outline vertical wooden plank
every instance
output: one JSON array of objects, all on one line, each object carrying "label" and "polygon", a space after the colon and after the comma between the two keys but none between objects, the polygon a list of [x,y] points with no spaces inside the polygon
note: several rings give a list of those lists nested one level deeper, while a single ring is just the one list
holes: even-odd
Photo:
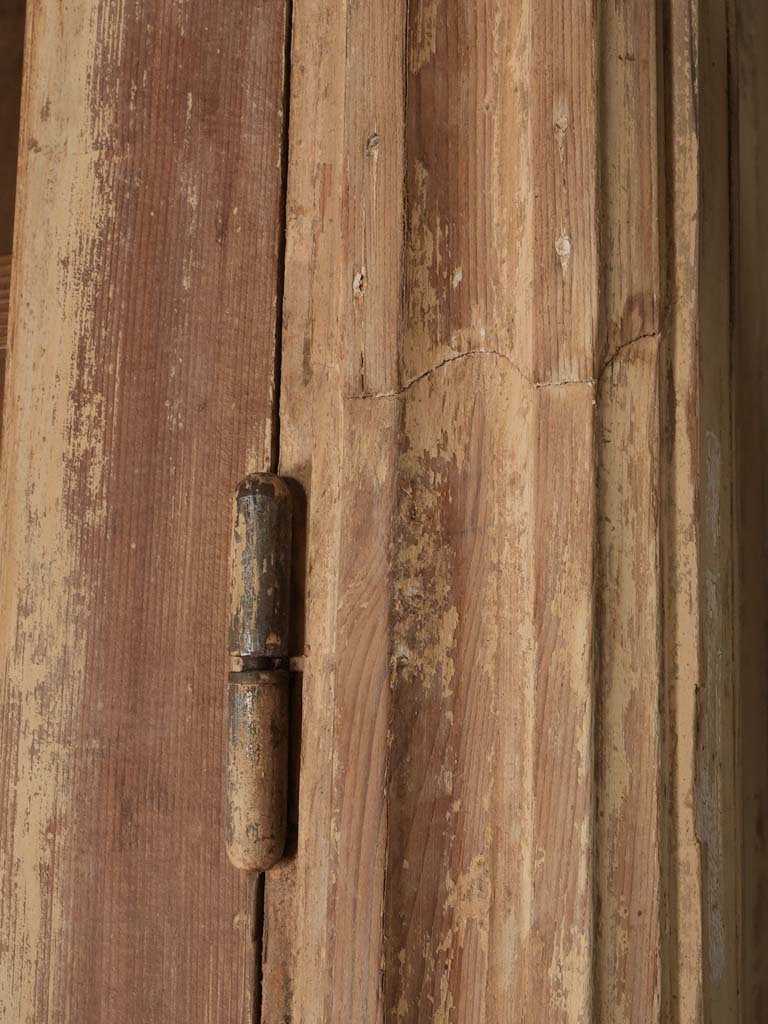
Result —
[{"label": "vertical wooden plank", "polygon": [[660,714],[662,695],[661,537],[666,509],[660,508],[661,412],[659,402],[659,350],[664,343],[662,319],[663,155],[659,112],[662,77],[657,39],[660,28],[656,3],[609,5],[602,11],[600,61],[601,370],[597,390],[597,655],[598,669],[595,752],[598,765],[596,843],[595,1017],[604,1022],[656,1022],[661,1020],[661,962],[666,913],[663,903],[662,823],[666,818],[665,773]]},{"label": "vertical wooden plank", "polygon": [[665,5],[655,1],[645,3],[635,1],[601,7],[599,108],[600,114],[600,178],[601,334],[602,361],[603,365],[623,347],[658,333],[665,297],[662,292],[666,266],[664,236],[667,228],[664,191],[663,110],[665,81],[660,38]]},{"label": "vertical wooden plank", "polygon": [[706,70],[699,87],[700,196],[699,275],[699,436],[698,467],[701,506],[699,530],[699,593],[701,684],[697,695],[696,826],[701,849],[705,1021],[740,1020],[739,975],[732,967],[740,954],[741,908],[741,808],[737,783],[739,744],[737,733],[738,705],[734,619],[735,558],[734,515],[734,386],[733,371],[734,315],[734,190],[731,139],[732,93],[731,6],[723,0],[701,4],[699,28],[700,60]]},{"label": "vertical wooden plank", "polygon": [[[383,981],[385,1013],[396,1019],[484,1019],[514,1015],[521,1004],[512,973],[498,970],[497,950],[503,949],[523,968],[524,894],[513,892],[519,865],[514,850],[527,857],[528,805],[525,748],[527,693],[533,668],[529,629],[521,610],[532,599],[530,485],[528,439],[533,426],[534,405],[531,390],[502,358],[486,355],[451,362],[423,378],[403,395],[391,588],[392,709],[389,724]],[[509,805],[518,807],[518,821],[508,822]],[[509,897],[497,904],[493,894],[505,890]],[[513,706],[508,696],[517,690],[521,696]],[[520,737],[520,751],[506,747]]]},{"label": "vertical wooden plank", "polygon": [[761,1020],[768,1016],[768,809],[768,748],[764,739],[768,733],[768,628],[768,462],[764,443],[768,433],[768,352],[764,343],[768,326],[768,299],[762,241],[768,228],[768,191],[765,184],[768,155],[768,67],[764,59],[768,38],[768,7],[753,0],[742,0],[737,4],[738,114],[737,148],[738,158],[738,223],[735,273],[737,284],[735,391],[738,498],[738,595],[740,707],[739,727],[744,741],[740,783],[744,814],[743,887],[743,995],[745,1020]]},{"label": "vertical wooden plank", "polygon": [[[262,1021],[329,1019],[331,992],[329,934],[334,924],[328,901],[335,868],[330,840],[333,805],[332,755],[335,738],[335,700],[338,672],[335,646],[340,542],[341,472],[344,416],[340,397],[346,390],[345,368],[353,381],[359,381],[360,355],[353,355],[354,371],[342,359],[350,300],[355,282],[343,235],[345,70],[347,4],[340,0],[305,0],[294,8],[291,59],[291,119],[283,323],[280,435],[280,471],[293,478],[306,494],[307,563],[300,734],[300,768],[298,849],[271,872],[265,887]],[[376,1003],[368,990],[353,994],[364,1008]],[[379,150],[398,144],[380,132]],[[312,437],[318,442],[310,452],[307,441]],[[362,149],[370,136],[355,141]],[[376,475],[385,481],[386,469]],[[376,679],[376,664],[369,670]]]},{"label": "vertical wooden plank", "polygon": [[128,5],[72,0],[59,7],[37,2],[30,6],[8,385],[3,444],[0,662],[2,666],[0,911],[7,940],[0,955],[0,1015],[15,1022],[118,1019],[211,1021],[250,1021],[254,963],[244,880],[225,863],[221,822],[227,554],[230,490],[243,472],[270,467],[281,213],[285,4],[183,5],[153,2]]},{"label": "vertical wooden plank", "polygon": [[352,394],[372,395],[396,389],[399,377],[397,340],[401,325],[400,300],[404,251],[402,214],[405,198],[403,128],[406,83],[401,72],[406,28],[405,5],[401,0],[385,0],[377,4],[351,4],[346,26],[344,121],[344,187],[351,200],[342,204],[344,248],[344,292],[348,300],[350,285],[353,294],[346,329],[348,351],[345,360],[346,392]]},{"label": "vertical wooden plank", "polygon": [[664,946],[663,1011],[676,1020],[745,1020],[739,992],[741,815],[736,786],[739,741],[735,727],[738,708],[734,667],[733,389],[731,371],[732,201],[729,160],[728,4],[719,2],[672,5],[668,15],[669,59],[665,70],[669,83],[668,126],[670,218],[670,341],[663,364],[666,421],[661,500],[671,508],[665,527],[664,575],[665,681],[664,715],[671,830],[667,838],[667,902],[673,909]]},{"label": "vertical wooden plank", "polygon": [[664,770],[661,725],[661,517],[659,487],[658,339],[626,349],[610,363],[601,380],[599,400],[599,571],[598,652],[600,680],[597,720],[598,793],[597,800],[597,1014],[600,1021],[642,1022],[660,1021],[662,936],[667,913],[662,903],[662,822],[667,810],[663,784]]},{"label": "vertical wooden plank", "polygon": [[593,965],[594,817],[594,757],[595,679],[592,641],[594,634],[595,509],[594,386],[591,381],[540,387],[537,392],[533,558],[535,583],[533,612],[536,662],[531,717],[533,771],[530,782],[533,819],[530,843],[533,872],[530,894],[531,932],[526,944],[525,999],[516,1011],[557,1022],[587,1022],[593,1018]]},{"label": "vertical wooden plank", "polygon": [[510,296],[532,296],[531,224],[524,191],[532,176],[528,163],[530,119],[530,86],[525,68],[509,56],[524,49],[529,28],[529,3],[509,5],[492,0],[468,8],[451,0],[422,0],[408,5],[408,33],[405,45],[406,110],[403,141],[405,170],[405,238],[402,335],[398,340],[401,387],[465,352],[496,352],[507,357],[529,377],[531,337],[529,315]]},{"label": "vertical wooden plank", "polygon": [[546,0],[529,4],[529,62],[531,81],[530,161],[532,194],[528,198],[531,207],[533,240],[532,375],[536,381],[550,383],[590,380],[597,374],[600,288],[598,235],[599,101],[600,36],[597,6],[588,0]]},{"label": "vertical wooden plank", "polygon": [[697,6],[675,1],[666,12],[665,27],[669,41],[664,72],[667,85],[666,128],[670,241],[667,246],[670,260],[669,344],[663,349],[662,363],[664,434],[664,457],[661,467],[661,496],[671,511],[663,525],[664,674],[666,685],[662,704],[664,739],[669,776],[669,825],[666,836],[664,893],[670,910],[662,966],[662,1003],[664,1015],[675,1021],[702,1020],[702,914],[700,853],[696,839],[695,808],[696,691],[700,676],[699,642],[698,496],[698,257],[700,149],[698,135],[699,104],[697,86],[700,75]]},{"label": "vertical wooden plank", "polygon": [[[450,0],[387,6],[388,18],[332,0],[308,0],[296,7],[280,467],[300,480],[308,495],[308,563],[298,844],[295,853],[267,882],[264,1020],[516,1020],[640,1022],[701,1019],[711,969],[704,959],[707,911],[698,822],[697,687],[709,677],[701,656],[702,590],[699,436],[700,201],[696,6],[625,4],[598,11],[588,3],[463,6]],[[400,146],[381,179],[371,169],[370,140],[379,157]],[[723,986],[732,984],[736,952],[727,945]],[[734,818],[717,813],[712,834],[721,837]],[[726,629],[729,603],[717,596],[717,614]],[[369,239],[385,240],[373,259]]]},{"label": "vertical wooden plank", "polygon": [[[338,607],[336,626],[338,688],[334,711],[335,748],[332,762],[333,812],[328,840],[334,867],[328,905],[331,922],[328,954],[337,980],[326,1006],[333,1017],[376,1021],[382,1017],[381,964],[383,955],[381,938],[388,815],[385,801],[387,760],[390,746],[389,623],[390,538],[392,531],[394,476],[390,471],[392,444],[398,424],[397,407],[383,402],[375,423],[381,451],[372,459],[363,423],[370,426],[371,416],[363,401],[352,403],[345,414],[343,477],[343,535],[351,540],[340,548]],[[353,963],[349,962],[349,949],[358,951]],[[363,762],[369,766],[365,773],[356,769]]]}]

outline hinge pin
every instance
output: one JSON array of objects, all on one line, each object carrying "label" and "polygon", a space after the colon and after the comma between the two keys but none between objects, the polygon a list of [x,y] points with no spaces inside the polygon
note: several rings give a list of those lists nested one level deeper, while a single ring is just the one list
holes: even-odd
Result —
[{"label": "hinge pin", "polygon": [[239,670],[229,674],[225,802],[225,834],[228,856],[235,866],[247,871],[265,871],[281,858],[286,842],[289,735],[289,674],[285,663],[289,653],[290,577],[292,506],[290,491],[283,480],[271,474],[253,474],[239,484],[234,495],[234,528],[231,553],[229,656],[240,660]]}]

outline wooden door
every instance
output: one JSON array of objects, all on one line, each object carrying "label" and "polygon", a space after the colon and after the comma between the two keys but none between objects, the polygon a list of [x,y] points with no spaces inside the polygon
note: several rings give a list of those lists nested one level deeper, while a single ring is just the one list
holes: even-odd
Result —
[{"label": "wooden door", "polygon": [[115,5],[92,0],[62,4],[29,2],[3,450],[2,661],[2,979],[0,1016],[5,1024],[57,1021],[251,1021],[257,963],[246,881],[226,863],[221,824],[226,649],[225,644],[229,493],[242,473],[268,467],[273,456],[276,333],[279,316],[278,265],[281,249],[286,13],[284,2]]},{"label": "wooden door", "polygon": [[[630,0],[598,5],[589,0],[274,0],[217,4],[72,0],[58,8],[29,2],[2,462],[0,861],[0,1021],[75,1021],[434,1022],[438,1024],[752,1024],[768,1013],[765,809],[768,801],[766,609],[768,605],[765,310],[761,245],[768,21],[757,0]],[[295,500],[290,831],[284,859],[250,881],[225,863],[222,828],[229,494],[246,472],[273,470],[290,479]]]}]

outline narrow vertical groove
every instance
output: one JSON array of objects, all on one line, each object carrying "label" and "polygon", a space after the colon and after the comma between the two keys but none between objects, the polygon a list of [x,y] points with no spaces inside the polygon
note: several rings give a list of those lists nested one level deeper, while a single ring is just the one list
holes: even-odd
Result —
[{"label": "narrow vertical groove", "polygon": [[253,975],[251,1016],[252,1024],[260,1024],[262,1017],[263,991],[263,956],[265,941],[264,927],[265,873],[257,873],[248,878],[248,894],[250,929],[250,940],[252,944],[252,971]]},{"label": "narrow vertical groove", "polygon": [[[409,195],[408,186],[407,160],[409,82],[408,66],[411,37],[411,0],[403,0],[402,47],[402,60],[400,66],[402,81],[402,134],[400,140],[403,154],[402,167],[402,202],[400,211],[393,211],[400,216],[401,233],[399,249],[399,288],[397,312],[398,336],[402,331],[406,316],[407,287],[405,269],[407,260]],[[383,868],[380,928],[380,950],[385,951],[387,940],[387,910],[391,896],[391,853],[389,840],[393,816],[391,812],[392,758],[392,745],[389,739],[395,735],[395,710],[393,699],[389,706],[387,725],[387,745],[383,769],[384,783],[384,839],[385,847]],[[388,986],[388,973],[382,964],[379,987],[379,1011],[382,1024],[387,1016],[386,998]],[[390,634],[388,642],[388,659],[391,675],[390,688],[397,682],[393,669],[396,655],[394,639]],[[401,388],[403,370],[402,357],[398,347],[395,362],[394,378],[397,387]],[[403,413],[402,409],[398,412],[399,428],[402,429]],[[390,566],[389,572],[394,578],[394,571]]]},{"label": "narrow vertical groove", "polygon": [[671,691],[674,679],[673,662],[676,629],[674,596],[671,592],[675,519],[671,511],[675,498],[671,477],[675,439],[675,425],[671,333],[673,322],[670,307],[674,294],[675,242],[674,193],[675,177],[673,138],[674,56],[672,44],[672,17],[670,0],[660,0],[657,11],[659,43],[657,50],[659,105],[659,200],[663,229],[659,255],[662,268],[662,335],[658,366],[659,442],[659,502],[662,513],[659,525],[659,547],[660,563],[659,584],[661,675],[663,682],[659,704],[661,723],[659,771],[662,800],[660,823],[660,1003],[661,1020],[669,1024],[681,1024],[677,1011],[677,994],[680,984],[677,952],[679,919],[676,850],[679,822],[676,775],[675,706]]},{"label": "narrow vertical groove", "polygon": [[0,140],[2,147],[0,154],[0,446],[2,443],[2,414],[8,341],[13,235],[21,101],[25,16],[25,0],[4,0],[0,10]]},{"label": "narrow vertical groove", "polygon": [[275,299],[276,311],[274,353],[274,379],[272,409],[272,429],[270,467],[271,473],[279,473],[280,463],[280,411],[284,302],[288,180],[290,115],[290,72],[293,8],[293,0],[283,0],[285,24],[283,54],[283,79],[281,103],[282,113],[281,122],[282,126],[280,200],[279,204],[277,266]]},{"label": "narrow vertical groove", "polygon": [[[275,289],[275,324],[272,403],[271,407],[270,472],[277,474],[280,470],[280,416],[283,328],[283,310],[285,279],[285,255],[286,249],[290,111],[290,71],[293,7],[293,0],[283,0],[284,17],[283,66],[281,101],[280,196],[277,228],[278,236]],[[253,1024],[260,1024],[262,1019],[264,974],[264,960],[266,940],[265,929],[266,876],[262,874],[253,886],[251,905],[254,967],[253,972],[252,1013]],[[294,764],[292,770],[297,773],[299,766]],[[295,753],[291,751],[290,757],[295,758]]]}]

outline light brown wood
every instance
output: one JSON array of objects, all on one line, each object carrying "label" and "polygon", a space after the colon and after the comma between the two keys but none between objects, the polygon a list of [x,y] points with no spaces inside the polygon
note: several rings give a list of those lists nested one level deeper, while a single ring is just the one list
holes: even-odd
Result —
[{"label": "light brown wood", "polygon": [[[738,1021],[739,893],[730,499],[733,491],[729,314],[714,263],[729,245],[724,4],[594,5],[584,1],[462,5],[451,0],[388,3],[385,9],[307,0],[295,7],[281,406],[281,469],[306,489],[308,562],[297,849],[266,881],[263,1021],[377,1020],[603,1022]],[[722,448],[717,465],[704,446],[709,434]]]},{"label": "light brown wood", "polygon": [[[762,65],[768,23],[756,0],[514,0],[293,0],[287,209],[282,217],[286,3],[201,6],[73,0],[60,9],[31,4],[0,502],[0,657],[4,714],[0,718],[0,1021],[252,1021],[268,1024],[508,1024],[753,1024],[766,1015],[766,585],[765,332]],[[229,493],[245,472],[278,470],[291,481],[295,518],[291,636],[291,789],[286,856],[251,887],[226,863],[222,838]]]},{"label": "light brown wood", "polygon": [[227,665],[226,634],[231,492],[244,473],[269,470],[273,457],[273,411],[282,181],[285,3],[116,5],[88,0],[59,4],[29,4],[8,374],[3,434],[0,559],[0,752],[0,1018],[4,1024],[116,1021],[250,1022],[257,966],[246,880],[225,858],[222,812]]},{"label": "light brown wood", "polygon": [[229,675],[225,785],[224,832],[229,859],[236,869],[252,872],[265,872],[282,857],[286,845],[288,764],[290,715],[289,708],[289,676],[285,670],[234,671]]}]

